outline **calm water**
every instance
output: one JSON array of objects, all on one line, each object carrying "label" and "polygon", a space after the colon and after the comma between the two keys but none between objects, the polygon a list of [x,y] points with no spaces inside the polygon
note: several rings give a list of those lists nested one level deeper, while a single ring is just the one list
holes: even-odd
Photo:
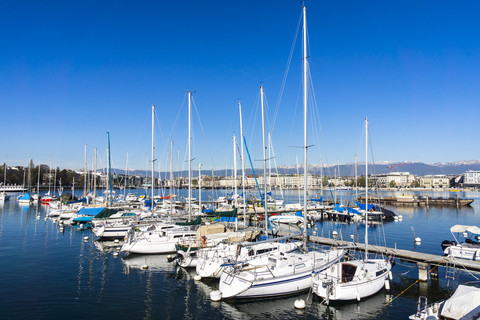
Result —
[{"label": "calm water", "polygon": [[[390,304],[384,304],[416,281],[417,270],[413,265],[399,262],[394,267],[390,293],[383,291],[366,301],[327,307],[305,294],[299,295],[304,299],[308,298],[306,310],[296,311],[293,306],[297,297],[257,301],[212,303],[208,294],[218,286],[215,282],[197,282],[193,280],[194,272],[176,268],[174,264],[167,263],[166,255],[114,257],[115,248],[106,248],[95,242],[92,232],[66,227],[62,233],[54,222],[45,218],[49,207],[40,205],[20,206],[14,199],[0,205],[0,318],[41,319],[95,318],[122,319],[286,319],[290,318],[317,319],[405,319],[416,310],[416,302],[419,295],[425,295],[432,301],[449,297],[459,283],[475,281],[480,275],[458,272],[454,281],[445,279],[445,270],[440,268],[439,279],[415,285]],[[442,240],[453,239],[448,229],[455,224],[480,225],[480,195],[476,193],[459,193],[460,197],[475,198],[474,206],[465,208],[417,208],[403,207],[393,208],[396,213],[403,215],[403,220],[370,228],[370,243],[384,244],[385,239],[388,246],[434,254],[442,254],[440,244]],[[362,242],[365,228],[362,224],[339,224],[324,222],[316,225],[318,235],[329,236],[332,230],[336,230],[347,240],[352,234]],[[288,191],[285,196],[286,202],[298,201],[297,191]],[[420,246],[414,244],[414,234],[422,239]],[[448,193],[429,193],[429,195],[448,197]],[[202,197],[206,201],[211,194],[203,190]],[[147,271],[141,268],[145,263],[151,267]],[[216,197],[225,192],[217,191]]]}]

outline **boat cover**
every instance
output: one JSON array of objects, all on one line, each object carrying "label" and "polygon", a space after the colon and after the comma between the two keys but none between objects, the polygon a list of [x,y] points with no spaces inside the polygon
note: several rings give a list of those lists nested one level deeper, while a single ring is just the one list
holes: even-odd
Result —
[{"label": "boat cover", "polygon": [[[365,210],[366,206],[366,205],[361,203],[357,201],[356,203],[358,207],[359,206],[360,209]],[[375,209],[375,205],[371,204],[368,205],[368,210],[373,210]]]},{"label": "boat cover", "polygon": [[104,208],[104,209],[94,217],[97,219],[104,219],[108,218],[112,215],[118,212],[120,210],[118,209],[114,209]]},{"label": "boat cover", "polygon": [[459,225],[455,225],[449,229],[453,233],[461,233],[467,231],[474,234],[479,234],[480,236],[480,228],[475,226]]},{"label": "boat cover", "polygon": [[18,198],[20,200],[27,200],[31,199],[31,198],[28,192]]},{"label": "boat cover", "polygon": [[78,211],[77,215],[80,215],[95,216],[101,212],[106,207],[100,207],[96,208],[82,208]]},{"label": "boat cover", "polygon": [[83,217],[78,217],[73,219],[74,222],[91,222],[93,217],[94,216],[81,216]]},{"label": "boat cover", "polygon": [[201,218],[200,216],[198,217],[194,220],[185,222],[177,222],[176,225],[183,226],[197,225],[201,224]]},{"label": "boat cover", "polygon": [[461,318],[480,305],[480,289],[475,287],[463,285],[459,285],[457,289],[453,295],[446,301],[443,307],[440,315],[446,318],[457,319]]}]

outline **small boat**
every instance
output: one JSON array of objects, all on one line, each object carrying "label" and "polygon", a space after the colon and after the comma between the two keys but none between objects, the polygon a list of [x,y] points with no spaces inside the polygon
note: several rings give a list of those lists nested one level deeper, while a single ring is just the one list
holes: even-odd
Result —
[{"label": "small boat", "polygon": [[[474,239],[476,238],[478,240],[480,236],[480,228],[476,226],[454,225],[450,230],[455,240],[454,241],[444,240],[442,243],[442,249],[445,255],[452,256],[457,258],[480,261],[480,243]],[[460,239],[464,238],[465,239],[462,243],[457,239],[461,238]],[[457,234],[458,238],[454,235]]]},{"label": "small boat", "polygon": [[10,196],[6,194],[6,192],[4,191],[0,193],[0,201],[5,201],[9,200],[9,198]]},{"label": "small boat", "polygon": [[459,285],[453,295],[447,301],[441,300],[429,305],[426,297],[420,295],[417,306],[417,312],[409,317],[410,320],[424,320],[447,319],[478,319],[478,308],[480,305],[480,289],[475,287],[464,285]]},{"label": "small boat", "polygon": [[29,204],[31,203],[32,199],[29,193],[27,191],[26,193],[18,197],[18,202],[21,204]]},{"label": "small boat", "polygon": [[303,223],[304,219],[303,214],[299,211],[298,211],[294,214],[275,215],[268,218],[272,224],[280,224],[278,223],[287,224],[298,224]]}]

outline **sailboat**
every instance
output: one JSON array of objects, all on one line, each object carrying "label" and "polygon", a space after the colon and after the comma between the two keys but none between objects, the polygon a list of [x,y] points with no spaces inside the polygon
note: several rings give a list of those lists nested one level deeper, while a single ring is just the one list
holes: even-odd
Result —
[{"label": "sailboat", "polygon": [[30,160],[29,158],[28,176],[28,188],[26,193],[18,197],[18,200],[19,204],[30,204],[32,200],[32,199],[29,193],[30,189]]},{"label": "sailboat", "polygon": [[[360,300],[376,293],[384,287],[389,287],[387,277],[391,277],[391,263],[389,259],[369,259],[368,254],[368,219],[369,211],[365,211],[365,254],[364,259],[345,261],[334,264],[331,268],[326,269],[316,275],[313,281],[312,291],[325,300],[327,305],[331,301],[337,301]],[[365,119],[366,127],[366,202],[368,208],[368,164],[367,160],[368,140],[368,118]]]},{"label": "sailboat", "polygon": [[[286,253],[274,253],[231,266],[224,270],[220,278],[219,290],[212,292],[211,299],[215,299],[271,297],[298,293],[309,289],[312,285],[312,274],[326,269],[341,259],[346,252],[342,249],[332,249],[328,251],[308,251],[306,244],[307,237],[306,232],[306,219],[304,219],[303,237],[305,242],[301,251]],[[308,73],[307,66],[306,13],[306,7],[303,6],[303,73],[304,95],[303,99],[304,109],[304,204],[304,216],[306,216],[307,208],[307,145],[307,77]],[[267,210],[265,206],[265,218],[267,219]],[[265,147],[264,149],[264,160],[265,158]]]},{"label": "sailboat", "polygon": [[[8,201],[10,196],[6,194],[5,190],[0,193],[0,201]],[[3,186],[5,189],[6,185],[6,176],[7,168],[6,161],[5,159],[4,168],[4,177]]]}]

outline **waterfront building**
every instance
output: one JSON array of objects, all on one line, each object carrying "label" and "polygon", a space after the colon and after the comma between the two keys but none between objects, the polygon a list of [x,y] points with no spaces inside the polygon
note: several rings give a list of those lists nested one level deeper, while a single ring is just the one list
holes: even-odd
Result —
[{"label": "waterfront building", "polygon": [[450,180],[448,176],[444,175],[425,175],[427,176],[420,177],[420,187],[427,188],[448,188],[450,185]]},{"label": "waterfront building", "polygon": [[391,172],[391,173],[375,175],[376,186],[382,188],[386,188],[391,186],[398,187],[406,187],[411,186],[415,179],[414,175],[407,172]]},{"label": "waterfront building", "polygon": [[469,187],[479,187],[480,185],[480,171],[476,171],[470,170],[471,171],[466,171],[463,176],[463,185]]}]

